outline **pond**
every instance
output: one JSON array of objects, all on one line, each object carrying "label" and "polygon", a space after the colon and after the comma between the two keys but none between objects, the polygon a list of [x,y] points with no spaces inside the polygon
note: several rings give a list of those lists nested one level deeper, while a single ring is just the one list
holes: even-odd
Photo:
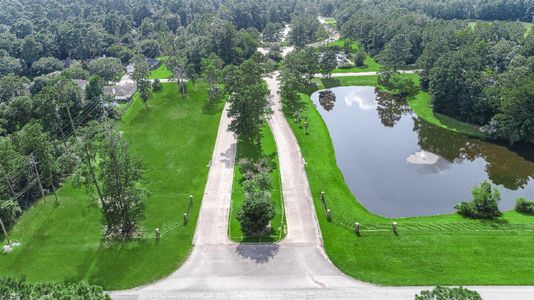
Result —
[{"label": "pond", "polygon": [[534,147],[511,148],[473,138],[438,127],[419,119],[404,101],[394,99],[386,94],[378,92],[375,87],[338,87],[330,89],[331,93],[319,97],[320,90],[312,95],[312,100],[326,123],[335,149],[337,163],[343,174],[347,184],[359,202],[372,212],[387,217],[403,217],[442,214],[454,212],[454,206],[459,202],[471,199],[471,188],[487,179],[499,187],[502,196],[499,207],[503,210],[513,209],[517,197],[534,198]]}]

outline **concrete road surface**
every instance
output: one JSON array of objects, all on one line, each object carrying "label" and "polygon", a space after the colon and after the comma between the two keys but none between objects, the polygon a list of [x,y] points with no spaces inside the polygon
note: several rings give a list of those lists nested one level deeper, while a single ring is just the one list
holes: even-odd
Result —
[{"label": "concrete road surface", "polygon": [[[227,238],[227,230],[236,146],[236,138],[228,130],[227,105],[222,116],[194,239],[195,245],[189,258],[182,267],[168,277],[152,284],[129,290],[110,293],[114,299],[385,299],[413,299],[415,294],[425,287],[381,287],[358,281],[346,276],[333,266],[325,254],[306,175],[298,143],[281,111],[280,99],[278,95],[279,82],[274,76],[266,79],[271,90],[271,97],[274,113],[269,121],[278,150],[288,229],[287,237],[278,244],[234,244]],[[487,299],[534,299],[534,287],[474,287]]]}]

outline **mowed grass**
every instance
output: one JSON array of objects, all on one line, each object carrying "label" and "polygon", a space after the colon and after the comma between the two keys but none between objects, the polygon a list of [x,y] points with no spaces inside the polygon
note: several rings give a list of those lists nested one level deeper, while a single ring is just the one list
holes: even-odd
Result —
[{"label": "mowed grass", "polygon": [[285,236],[285,230],[283,201],[283,197],[281,191],[281,182],[278,159],[275,141],[271,131],[268,125],[263,125],[262,146],[260,149],[244,142],[240,141],[237,148],[236,162],[244,158],[251,159],[258,159],[261,151],[261,155],[269,157],[272,163],[272,171],[271,176],[273,187],[271,194],[275,209],[275,216],[271,223],[272,230],[270,235],[258,237],[251,237],[244,235],[241,229],[240,224],[237,218],[237,214],[243,204],[244,198],[244,193],[242,185],[243,175],[238,164],[235,165],[234,174],[231,209],[229,225],[229,235],[232,240],[236,242],[277,242]]},{"label": "mowed grass", "polygon": [[[372,214],[365,209],[350,192],[337,165],[334,151],[327,127],[308,95],[303,95],[302,99],[307,107],[304,113],[309,117],[310,134],[306,135],[303,129],[297,127],[293,119],[288,117],[289,122],[299,142],[306,164],[306,171],[310,185],[326,251],[329,257],[338,268],[347,274],[364,281],[386,285],[534,285],[532,273],[534,266],[534,253],[530,250],[534,241],[533,227],[534,217],[521,215],[513,211],[505,212],[502,218],[492,221],[486,221],[466,219],[454,214],[435,216],[391,219]],[[376,76],[366,77],[339,78],[339,85],[367,85],[376,80]],[[320,197],[321,191],[325,191],[328,206],[333,212],[333,222],[327,221]],[[353,232],[353,222],[360,222],[362,231],[359,236]],[[398,236],[391,231],[391,224],[394,220],[399,223]],[[503,226],[510,225],[524,226],[522,230],[503,230]]]},{"label": "mowed grass", "polygon": [[[222,104],[208,113],[203,108],[207,97],[206,86],[198,81],[195,86],[189,85],[189,94],[184,99],[178,95],[176,84],[163,84],[162,91],[154,93],[147,110],[137,98],[125,114],[120,124],[120,130],[129,142],[132,153],[141,157],[147,168],[145,186],[152,195],[146,200],[146,217],[141,228],[153,237],[129,242],[104,242],[101,237],[102,229],[100,210],[93,200],[83,190],[73,188],[68,182],[59,192],[60,204],[56,204],[51,196],[45,201],[39,201],[21,217],[16,226],[10,232],[12,238],[22,245],[9,254],[0,255],[0,276],[24,275],[32,282],[73,280],[78,281],[83,280],[102,286],[107,290],[125,289],[150,282],[168,275],[182,264],[191,251],[191,243],[207,175],[221,113]],[[195,196],[188,225],[178,225],[188,205],[188,194]],[[152,234],[157,227],[165,232],[160,241],[156,241]]]},{"label": "mowed grass", "polygon": [[337,23],[335,18],[331,17],[326,17],[324,18],[325,24],[326,24],[334,26],[336,26]]},{"label": "mowed grass", "polygon": [[151,70],[151,71],[149,75],[149,79],[167,79],[173,76],[173,72],[169,69],[165,63],[167,59],[167,57],[158,57],[157,60],[161,62],[157,69]]}]

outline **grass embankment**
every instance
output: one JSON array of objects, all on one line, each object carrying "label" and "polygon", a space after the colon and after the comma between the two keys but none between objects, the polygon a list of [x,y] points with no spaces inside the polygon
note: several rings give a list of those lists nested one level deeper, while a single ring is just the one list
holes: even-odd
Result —
[{"label": "grass embankment", "polygon": [[[306,164],[306,169],[327,254],[336,266],[345,273],[359,279],[373,283],[390,285],[534,285],[532,273],[534,266],[534,253],[530,250],[534,240],[533,230],[534,217],[525,216],[512,211],[505,212],[502,218],[492,221],[486,221],[466,219],[456,214],[395,219],[388,219],[368,212],[353,196],[346,184],[336,162],[335,154],[328,130],[318,111],[314,107],[309,96],[303,95],[303,100],[307,107],[304,114],[308,116],[310,134],[306,135],[303,130],[297,127],[293,119],[288,117],[291,126],[299,142]],[[365,77],[339,78],[339,85],[367,85],[371,82],[376,82],[376,76]],[[321,191],[325,191],[328,205],[333,214],[332,222],[327,221],[320,197]],[[354,221],[361,223],[361,233],[358,237],[353,230]],[[398,236],[391,231],[391,224],[394,220],[399,223]]]},{"label": "grass embankment", "polygon": [[[379,71],[381,66],[381,65],[374,60],[368,53],[364,61],[365,67],[340,68],[336,68],[332,73],[347,73],[368,72]],[[341,39],[330,43],[329,42],[328,46],[333,47],[338,47],[343,49],[345,40]],[[356,55],[361,45],[357,42],[352,41],[351,46],[351,54]]]},{"label": "grass embankment", "polygon": [[[0,255],[0,276],[26,275],[30,282],[44,281],[83,280],[102,286],[108,290],[128,288],[152,281],[169,274],[180,266],[190,253],[191,243],[208,172],[208,164],[211,158],[223,105],[208,113],[202,109],[207,98],[206,85],[199,83],[188,87],[189,93],[186,98],[179,97],[175,84],[163,84],[162,91],[154,93],[147,110],[138,98],[124,115],[119,127],[130,144],[131,151],[141,157],[147,167],[145,187],[152,193],[146,202],[146,217],[141,228],[151,235],[159,227],[165,233],[158,243],[153,237],[134,241],[106,243],[101,238],[102,229],[100,212],[95,202],[82,190],[73,188],[68,182],[59,192],[60,204],[56,204],[51,196],[45,201],[39,201],[23,215],[10,233],[13,239],[22,244],[9,254]],[[188,225],[177,225],[188,206],[188,194],[195,196]]]},{"label": "grass embankment", "polygon": [[457,132],[463,133],[470,136],[482,138],[487,138],[487,135],[481,131],[480,127],[476,125],[463,122],[447,116],[434,112],[431,104],[430,95],[426,92],[421,92],[415,97],[407,101],[413,111],[422,119],[437,126]]},{"label": "grass embankment", "polygon": [[250,237],[244,236],[237,218],[237,214],[241,207],[244,200],[244,193],[242,185],[243,175],[240,168],[237,163],[234,170],[231,210],[229,218],[229,235],[232,240],[236,242],[275,242],[281,240],[285,235],[285,214],[283,206],[283,197],[281,191],[281,180],[280,176],[278,158],[275,141],[272,133],[268,125],[265,125],[263,129],[262,141],[262,145],[261,149],[240,141],[237,148],[236,162],[243,158],[252,159],[258,159],[260,155],[270,157],[272,164],[272,169],[271,176],[273,187],[271,194],[274,203],[275,211],[275,216],[271,223],[272,230],[270,235],[258,237]]},{"label": "grass embankment", "polygon": [[156,69],[152,70],[151,71],[149,75],[149,79],[167,79],[173,76],[173,74],[171,70],[166,66],[167,57],[158,57],[157,60],[160,61],[160,65]]}]

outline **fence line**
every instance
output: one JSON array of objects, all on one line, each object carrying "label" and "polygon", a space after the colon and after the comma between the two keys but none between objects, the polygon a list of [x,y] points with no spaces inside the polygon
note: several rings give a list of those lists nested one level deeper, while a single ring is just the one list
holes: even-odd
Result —
[{"label": "fence line", "polygon": [[[403,223],[402,220],[397,220],[398,224],[398,230],[406,232],[456,232],[460,231],[465,232],[500,232],[504,231],[513,232],[523,232],[534,231],[534,224],[510,224],[488,223],[479,223],[475,224],[463,223],[429,223],[409,222]],[[392,223],[360,223],[360,232],[392,232]],[[353,231],[355,230],[355,223],[359,220],[350,221],[344,217],[331,212],[330,215],[330,222],[343,227],[348,230]]]}]

